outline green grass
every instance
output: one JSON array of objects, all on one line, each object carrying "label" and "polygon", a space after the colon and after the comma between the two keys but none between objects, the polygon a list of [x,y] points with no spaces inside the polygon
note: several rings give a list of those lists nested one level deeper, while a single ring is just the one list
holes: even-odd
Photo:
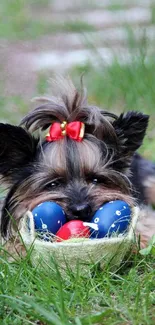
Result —
[{"label": "green grass", "polygon": [[79,32],[79,33],[86,32],[91,32],[96,30],[95,26],[92,25],[84,21],[80,21],[80,20],[81,19],[72,21],[65,22],[62,26],[62,30],[64,30],[64,32],[76,32],[74,33]]},{"label": "green grass", "polygon": [[[30,258],[31,252],[24,258],[14,258],[10,264],[6,255],[0,251],[0,325],[26,325],[30,324],[37,325],[46,325],[50,324],[57,325],[89,325],[93,324],[124,325],[153,325],[155,321],[155,256],[150,254],[146,256],[132,254],[116,273],[107,268],[102,272],[96,269],[84,276],[77,271],[76,275],[69,271],[67,277],[62,277],[55,262],[51,261],[49,267],[42,266],[42,268],[32,266]],[[102,108],[111,110],[119,114],[123,111],[132,110],[138,110],[151,115],[149,128],[141,152],[147,157],[155,160],[155,145],[154,136],[155,114],[155,93],[154,89],[155,81],[155,59],[151,58],[146,62],[147,42],[145,38],[138,41],[139,49],[139,58],[135,57],[130,65],[120,65],[116,60],[111,66],[105,67],[100,57],[95,51],[97,67],[93,68],[89,63],[75,68],[70,71],[70,75],[75,79],[75,83],[79,84],[79,77],[84,71],[84,83],[88,89],[89,102],[97,104]],[[40,21],[36,16],[33,20],[29,10],[47,7],[50,1],[46,0],[14,0],[1,0],[0,7],[0,38],[13,41],[38,38],[42,36],[60,31],[73,31],[78,32],[95,30],[93,26],[80,21],[70,22],[63,24],[55,24],[44,19]],[[18,124],[21,118],[28,110],[29,101],[19,96],[11,96],[7,97],[1,96],[0,101],[0,120]],[[47,86],[46,78],[48,74],[42,72],[38,74],[36,94],[42,94],[46,92]],[[129,44],[131,50],[138,46],[134,39],[132,30],[128,28]],[[155,13],[154,6],[152,6],[152,23],[155,23]],[[111,5],[111,10],[120,10],[120,5]],[[1,81],[1,94],[4,86]],[[1,190],[0,196],[4,196]]]},{"label": "green grass", "polygon": [[24,114],[28,111],[29,107],[29,105],[28,107],[30,101],[29,101],[26,103],[24,99],[19,96],[12,96],[8,97],[2,96],[0,98],[0,108],[1,106],[0,116],[1,122],[9,122],[15,124],[16,124],[20,121]]},{"label": "green grass", "polygon": [[[45,35],[54,34],[52,33],[62,32],[64,33],[70,31],[75,32],[79,32],[94,31],[95,27],[92,25],[80,20],[61,22],[52,22],[52,17],[50,21],[50,19],[46,19],[46,14],[52,13],[51,9],[48,6],[48,1],[43,2],[42,0],[38,2],[33,1],[17,0],[12,1],[8,0],[2,0],[0,4],[0,38],[4,39],[13,40],[20,40],[35,39]],[[45,9],[45,14],[40,19],[40,14],[37,18],[37,12],[40,12],[41,8]]]},{"label": "green grass", "polygon": [[154,24],[155,24],[155,5],[153,1],[152,0],[151,11],[151,23]]},{"label": "green grass", "polygon": [[127,9],[126,6],[118,2],[119,3],[114,2],[114,4],[112,0],[111,5],[110,3],[108,7],[107,5],[107,9],[113,11],[118,11]]},{"label": "green grass", "polygon": [[[145,324],[153,325],[155,320],[154,316],[155,308],[155,272],[154,268],[155,262],[155,257],[148,257],[143,258],[138,255],[130,256],[128,263],[123,265],[119,272],[113,273],[107,268],[102,272],[96,270],[92,275],[90,271],[86,276],[82,276],[78,271],[74,274],[69,270],[67,276],[62,276],[56,263],[52,260],[49,267],[42,265],[42,268],[32,266],[30,260],[30,253],[27,258],[8,263],[6,257],[1,256],[0,271],[0,316],[1,324],[19,324],[17,325],[38,324],[68,325],[71,324],[79,325],[104,324],[130,324],[134,325]],[[41,322],[35,323],[36,319]]]},{"label": "green grass", "polygon": [[20,40],[35,39],[40,37],[43,36],[54,34],[61,32],[61,33],[72,32],[81,32],[94,31],[95,29],[96,28],[89,24],[79,20],[79,21],[59,23],[54,23],[43,21],[36,20],[32,21],[27,17],[25,17],[25,19],[19,15],[18,19],[11,18],[11,22],[9,17],[7,21],[6,18],[1,19],[0,26],[0,38],[5,38],[9,40]]},{"label": "green grass", "polygon": [[99,56],[95,60],[99,63],[97,68],[92,67],[89,63],[85,65],[79,66],[72,69],[71,74],[73,76],[76,83],[79,81],[79,75],[83,74],[84,83],[88,90],[89,102],[97,104],[102,108],[110,110],[118,114],[124,111],[133,110],[141,111],[147,114],[151,115],[148,132],[141,151],[147,157],[155,160],[155,145],[154,136],[155,114],[155,94],[154,90],[155,80],[155,62],[154,58],[151,58],[147,61],[144,55],[143,56],[140,52],[138,60],[136,56],[130,64],[122,65],[115,61],[111,66],[105,67]]},{"label": "green grass", "polygon": [[121,65],[116,61],[111,65],[107,67],[99,64],[102,63],[98,61],[99,65],[97,69],[92,67],[90,64],[85,65],[76,67],[72,71],[72,73],[75,77],[83,73],[84,75],[84,82],[87,86],[88,90],[88,95],[99,105],[107,107],[111,109],[117,109],[123,111],[132,110],[143,110],[141,111],[154,114],[155,92],[154,93],[155,76],[154,72],[155,64],[155,60],[151,59],[146,63],[140,56],[139,60],[132,61],[131,64],[127,64]]}]

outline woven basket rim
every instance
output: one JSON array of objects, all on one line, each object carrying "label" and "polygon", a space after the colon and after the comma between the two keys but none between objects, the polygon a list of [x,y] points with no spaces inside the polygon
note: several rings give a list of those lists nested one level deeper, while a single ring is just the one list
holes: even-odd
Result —
[{"label": "woven basket rim", "polygon": [[[92,239],[88,238],[81,240],[77,242],[75,241],[65,240],[61,242],[52,242],[41,240],[35,237],[34,219],[33,218],[32,212],[28,210],[24,216],[23,220],[22,218],[20,233],[25,244],[30,246],[32,243],[36,248],[39,247],[51,249],[60,249],[63,247],[73,247],[77,248],[81,246],[97,246],[105,244],[113,244],[120,243],[124,241],[129,243],[133,240],[135,233],[135,227],[138,219],[139,213],[139,209],[137,206],[132,208],[132,219],[129,228],[128,232],[124,234],[120,234],[116,237],[108,237]],[[27,224],[27,223],[27,219],[29,219],[29,230]]]}]

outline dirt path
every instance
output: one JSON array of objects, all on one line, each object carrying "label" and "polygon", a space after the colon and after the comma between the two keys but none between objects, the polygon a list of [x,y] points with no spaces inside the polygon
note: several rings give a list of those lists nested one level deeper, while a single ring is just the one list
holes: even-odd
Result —
[{"label": "dirt path", "polygon": [[131,56],[127,46],[129,35],[129,26],[134,32],[135,41],[142,39],[145,31],[145,37],[149,38],[150,44],[149,51],[151,52],[152,47],[151,45],[155,38],[155,25],[152,24],[152,12],[151,7],[152,1],[148,0],[140,0],[130,1],[126,0],[116,1],[105,0],[101,1],[89,0],[82,1],[56,0],[52,0],[47,7],[33,7],[33,10],[29,13],[32,19],[37,18],[43,21],[64,24],[65,28],[67,24],[71,24],[78,29],[78,24],[87,24],[91,26],[90,31],[86,31],[82,33],[66,31],[61,31],[57,33],[40,37],[34,40],[16,41],[0,40],[0,56],[1,74],[0,78],[1,92],[4,96],[19,95],[29,98],[36,94],[36,90],[38,77],[41,73],[65,72],[73,66],[77,64],[83,64],[88,61],[94,62],[94,57],[91,46],[95,46],[98,50],[102,58],[105,65],[110,64],[115,56],[120,62],[130,60]]}]

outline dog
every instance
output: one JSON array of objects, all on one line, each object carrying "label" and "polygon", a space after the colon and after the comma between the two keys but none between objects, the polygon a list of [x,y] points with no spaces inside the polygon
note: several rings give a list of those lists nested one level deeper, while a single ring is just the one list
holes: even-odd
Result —
[{"label": "dog", "polygon": [[88,104],[86,91],[82,86],[79,92],[69,78],[58,78],[52,85],[53,95],[35,99],[38,105],[23,118],[19,126],[0,123],[0,168],[1,182],[7,187],[7,195],[2,203],[1,214],[1,236],[7,240],[13,237],[15,230],[14,219],[18,227],[25,212],[32,209],[40,203],[49,200],[56,202],[64,209],[68,221],[78,219],[89,222],[97,209],[106,202],[113,200],[125,200],[130,206],[139,205],[141,212],[137,227],[136,234],[141,236],[141,247],[144,247],[155,232],[155,216],[149,205],[154,203],[155,198],[153,194],[155,190],[155,165],[141,157],[137,152],[143,142],[149,120],[149,116],[140,112],[130,111],[119,116]]}]

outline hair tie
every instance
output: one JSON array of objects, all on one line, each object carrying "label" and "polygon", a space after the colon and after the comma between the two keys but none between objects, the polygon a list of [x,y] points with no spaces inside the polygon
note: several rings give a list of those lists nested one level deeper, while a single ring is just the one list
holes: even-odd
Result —
[{"label": "hair tie", "polygon": [[80,122],[81,121],[76,121],[68,123],[65,121],[64,121],[61,123],[56,122],[52,124],[46,137],[46,141],[50,142],[55,141],[62,139],[66,136],[76,141],[81,142],[83,139],[84,135],[85,127],[84,123]]}]

